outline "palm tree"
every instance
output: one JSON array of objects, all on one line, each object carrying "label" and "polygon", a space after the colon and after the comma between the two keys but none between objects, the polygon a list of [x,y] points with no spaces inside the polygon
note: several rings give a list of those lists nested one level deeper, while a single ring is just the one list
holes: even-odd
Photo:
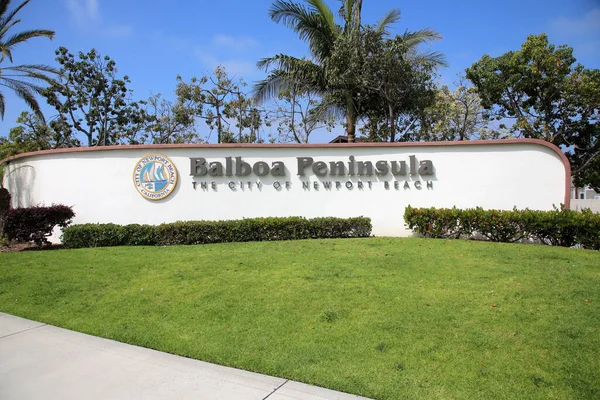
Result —
[{"label": "palm tree", "polygon": [[[341,0],[342,4],[339,13],[342,20],[342,25],[336,23],[333,12],[322,0],[305,0],[306,5],[284,0],[275,0],[269,11],[269,15],[274,22],[281,23],[297,32],[301,39],[308,42],[311,60],[300,59],[282,54],[261,60],[256,64],[260,68],[270,72],[267,77],[255,85],[254,92],[258,101],[263,102],[275,96],[289,86],[288,82],[301,81],[309,92],[323,96],[333,91],[326,76],[326,67],[333,54],[336,43],[339,39],[351,40],[355,46],[360,46],[362,0]],[[417,53],[417,45],[440,38],[439,34],[429,29],[424,29],[414,32],[406,32],[403,36],[414,57],[422,57],[434,63],[443,63],[443,58],[439,53],[433,52],[423,54]],[[342,111],[346,118],[346,130],[349,142],[355,142],[355,132],[358,115],[356,104],[356,88],[343,89]],[[400,19],[400,10],[392,9],[378,22],[375,29],[383,36],[389,35],[388,27]]]},{"label": "palm tree", "polygon": [[[50,66],[39,64],[29,64],[3,67],[1,64],[7,61],[13,63],[12,51],[18,45],[34,37],[46,37],[50,39],[54,38],[54,32],[49,30],[28,30],[16,33],[9,36],[9,31],[22,20],[14,18],[22,8],[28,4],[30,0],[26,0],[13,10],[8,13],[8,8],[10,4],[11,0],[0,0],[0,85],[11,90],[28,105],[31,110],[43,120],[44,118],[37,101],[34,95],[39,94],[44,88],[38,85],[37,82],[42,82],[53,83],[52,78],[47,74],[55,74],[59,72]],[[0,90],[0,116],[3,120],[5,109],[5,99],[3,94]]]}]

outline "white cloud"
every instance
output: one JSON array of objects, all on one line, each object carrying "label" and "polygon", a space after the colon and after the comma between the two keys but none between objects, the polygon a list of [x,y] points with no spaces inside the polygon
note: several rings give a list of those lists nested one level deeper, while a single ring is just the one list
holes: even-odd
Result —
[{"label": "white cloud", "polygon": [[129,25],[115,25],[101,30],[101,33],[106,36],[113,38],[120,38],[129,36],[133,34],[133,27]]},{"label": "white cloud", "polygon": [[193,52],[196,57],[202,64],[206,68],[210,70],[208,72],[212,73],[218,65],[224,66],[229,76],[246,79],[255,76],[257,73],[256,62],[238,59],[221,58],[200,48],[196,47]]},{"label": "white cloud", "polygon": [[600,8],[598,8],[590,11],[580,18],[575,18],[561,17],[551,21],[551,27],[553,31],[566,37],[596,36],[596,39],[600,39]]},{"label": "white cloud", "polygon": [[103,23],[99,7],[98,0],[67,0],[66,4],[72,19],[78,28],[86,32],[94,33],[113,38],[118,38],[128,36],[133,33],[133,28],[129,25],[107,25]]},{"label": "white cloud", "polygon": [[574,48],[577,57],[595,57],[600,49],[600,8],[595,8],[579,18],[560,17],[550,21],[549,30],[557,39],[558,44],[567,44]]},{"label": "white cloud", "polygon": [[261,78],[262,74],[256,67],[256,59],[255,54],[241,54],[246,52],[249,48],[260,46],[259,42],[249,36],[214,35],[209,41],[200,41],[196,38],[192,39],[185,37],[167,34],[163,31],[159,30],[154,32],[154,38],[161,46],[178,53],[184,53],[189,56],[198,61],[201,68],[200,74],[212,74],[217,66],[221,65],[225,68],[231,78],[243,78],[246,83],[251,83],[253,80]]},{"label": "white cloud", "polygon": [[97,23],[100,18],[99,9],[97,0],[67,0],[67,6],[72,17],[76,23],[79,27],[83,27],[87,26],[90,22]]},{"label": "white cloud", "polygon": [[249,50],[257,46],[258,42],[253,38],[249,36],[238,36],[238,37],[227,35],[221,35],[215,35],[212,40],[212,45],[222,48],[227,49],[238,52],[244,52]]}]

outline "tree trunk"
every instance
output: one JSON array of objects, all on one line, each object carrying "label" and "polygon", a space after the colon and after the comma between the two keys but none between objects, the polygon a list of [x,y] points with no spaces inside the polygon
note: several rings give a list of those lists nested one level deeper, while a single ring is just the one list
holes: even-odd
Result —
[{"label": "tree trunk", "polygon": [[390,142],[395,142],[396,130],[396,119],[395,114],[393,110],[393,108],[390,103],[390,105],[388,105],[389,109],[389,113],[390,125],[389,123],[390,131]]},{"label": "tree trunk", "polygon": [[369,141],[376,141],[376,139],[378,135],[377,122],[374,117],[369,117]]},{"label": "tree trunk", "polygon": [[349,92],[346,95],[347,110],[346,111],[346,131],[347,135],[348,143],[354,143],[356,140],[355,136],[356,122],[357,117],[355,108],[352,96]]},{"label": "tree trunk", "polygon": [[243,112],[241,103],[240,101],[240,106],[237,110],[238,114],[238,142],[242,142],[243,124],[243,119],[242,112]]},{"label": "tree trunk", "polygon": [[220,145],[221,141],[222,129],[222,124],[220,112],[220,108],[218,103],[217,102],[216,109],[217,120],[218,138],[218,142]]},{"label": "tree trunk", "polygon": [[468,108],[465,104],[465,115],[463,120],[463,124],[462,128],[460,132],[459,140],[461,141],[465,140],[467,127],[469,112]]},{"label": "tree trunk", "polygon": [[[292,132],[294,139],[297,143],[302,143],[302,142],[298,136],[295,127],[295,123],[296,97],[295,93],[294,92],[292,103],[291,102],[290,128]],[[306,144],[308,141],[308,133],[306,136]],[[306,128],[306,123],[305,125],[305,130]]]},{"label": "tree trunk", "polygon": [[356,142],[355,131],[355,121],[350,114],[349,112],[346,118],[347,126],[347,132],[346,130],[347,135],[348,143],[352,143]]}]

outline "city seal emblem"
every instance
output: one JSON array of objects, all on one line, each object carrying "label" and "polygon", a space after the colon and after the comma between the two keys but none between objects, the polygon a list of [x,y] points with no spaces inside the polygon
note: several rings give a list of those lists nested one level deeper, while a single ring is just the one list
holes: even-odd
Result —
[{"label": "city seal emblem", "polygon": [[140,159],[135,166],[133,174],[133,182],[136,189],[142,196],[149,200],[160,200],[169,196],[175,189],[177,182],[177,171],[172,161],[166,156],[159,154],[150,154]]}]

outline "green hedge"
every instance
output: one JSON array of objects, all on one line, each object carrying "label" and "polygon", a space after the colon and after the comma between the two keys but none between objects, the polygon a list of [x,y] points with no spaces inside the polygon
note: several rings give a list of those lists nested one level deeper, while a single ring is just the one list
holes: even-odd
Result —
[{"label": "green hedge", "polygon": [[439,238],[450,238],[469,237],[478,234],[492,241],[501,242],[514,242],[525,239],[533,239],[545,244],[570,247],[576,245],[580,245],[585,248],[600,250],[600,215],[587,210],[580,212],[562,208],[549,211],[517,210],[485,210],[479,207],[474,209],[457,209],[415,208],[407,206],[404,217],[407,226],[416,233],[426,237]]},{"label": "green hedge", "polygon": [[301,217],[287,217],[285,218],[255,218],[239,220],[219,221],[186,221],[162,224],[157,226],[132,224],[123,226],[114,224],[88,224],[74,225],[64,230],[62,238],[63,245],[68,248],[151,245],[180,245],[234,242],[288,240],[319,238],[332,238],[365,237],[370,236],[372,227],[370,218],[359,217],[343,219],[334,217],[308,219]]}]

